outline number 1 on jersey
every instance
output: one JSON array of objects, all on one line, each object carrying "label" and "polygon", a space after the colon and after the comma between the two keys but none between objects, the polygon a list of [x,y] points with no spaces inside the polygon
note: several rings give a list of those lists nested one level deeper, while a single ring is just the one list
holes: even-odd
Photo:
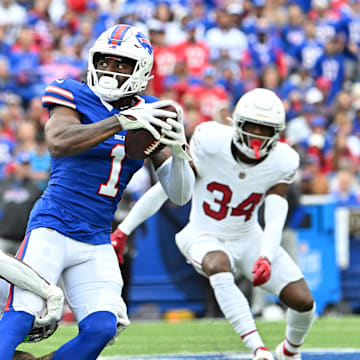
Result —
[{"label": "number 1 on jersey", "polygon": [[109,197],[116,197],[118,193],[119,189],[117,186],[122,168],[122,162],[125,157],[124,145],[118,144],[112,150],[110,156],[112,157],[111,168],[109,176],[107,182],[104,184],[100,184],[99,191],[98,189],[98,194]]}]

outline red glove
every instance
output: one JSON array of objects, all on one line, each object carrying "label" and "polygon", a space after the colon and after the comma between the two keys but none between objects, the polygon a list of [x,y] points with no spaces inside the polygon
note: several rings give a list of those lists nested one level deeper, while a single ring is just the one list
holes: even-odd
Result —
[{"label": "red glove", "polygon": [[261,285],[265,283],[270,279],[271,273],[271,264],[269,260],[265,257],[259,257],[256,261],[253,268],[252,273],[254,274],[253,277],[252,282],[253,286],[257,286]]},{"label": "red glove", "polygon": [[111,244],[116,252],[119,263],[122,264],[124,263],[123,254],[126,243],[127,237],[129,236],[124,233],[118,228],[111,234],[110,240],[111,238]]}]

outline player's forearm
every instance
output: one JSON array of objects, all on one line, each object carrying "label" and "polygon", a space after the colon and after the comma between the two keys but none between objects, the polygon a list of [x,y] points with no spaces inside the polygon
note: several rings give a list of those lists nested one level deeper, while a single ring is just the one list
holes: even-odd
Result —
[{"label": "player's forearm", "polygon": [[165,192],[171,201],[178,205],[183,205],[187,203],[191,198],[194,185],[195,181],[195,176],[193,171],[190,166],[189,161],[184,160],[176,157],[172,157],[167,160],[157,169],[156,173],[160,181]]},{"label": "player's forearm", "polygon": [[152,187],[137,201],[128,214],[124,220],[118,226],[121,231],[127,235],[129,235],[142,223],[147,219],[157,212],[168,198],[160,182],[158,182]]},{"label": "player's forearm", "polygon": [[28,290],[36,294],[45,299],[47,298],[47,294],[51,286],[32,269],[30,267],[11,256],[8,255],[0,251],[0,274],[2,278],[11,283],[23,289]]},{"label": "player's forearm", "polygon": [[114,115],[99,122],[83,125],[85,124],[67,124],[64,121],[64,126],[60,127],[54,127],[48,131],[46,128],[46,136],[50,154],[54,157],[61,157],[75,155],[83,153],[101,143],[122,130],[118,120]]},{"label": "player's forearm", "polygon": [[271,194],[265,197],[265,204],[264,215],[265,225],[262,244],[260,252],[260,256],[265,256],[272,262],[275,253],[281,242],[283,229],[286,220],[288,209],[288,203],[286,199],[278,195],[274,194]]}]

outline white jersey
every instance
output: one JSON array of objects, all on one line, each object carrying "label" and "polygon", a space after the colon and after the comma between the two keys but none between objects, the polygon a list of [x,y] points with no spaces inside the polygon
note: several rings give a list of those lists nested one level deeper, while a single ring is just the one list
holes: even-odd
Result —
[{"label": "white jersey", "polygon": [[196,128],[190,143],[191,154],[197,171],[197,179],[195,183],[192,200],[192,207],[190,215],[190,224],[201,230],[212,233],[216,233],[223,237],[238,237],[239,233],[245,233],[258,226],[258,209],[264,199],[266,193],[270,188],[279,183],[291,183],[299,164],[299,156],[290,146],[284,143],[278,143],[275,148],[260,164],[250,165],[236,161],[231,151],[232,136],[234,131],[232,127],[214,122],[207,122],[201,124]]}]

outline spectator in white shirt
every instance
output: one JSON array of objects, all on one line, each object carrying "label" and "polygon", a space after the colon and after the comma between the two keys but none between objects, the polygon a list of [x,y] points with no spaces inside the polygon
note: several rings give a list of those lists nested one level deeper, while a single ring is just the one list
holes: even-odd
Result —
[{"label": "spectator in white shirt", "polygon": [[248,48],[248,43],[246,35],[240,30],[234,27],[232,16],[225,10],[222,9],[217,12],[216,26],[208,30],[206,34],[206,40],[210,47],[210,52],[211,60],[216,61],[222,59],[230,59],[238,63],[244,53]]}]

